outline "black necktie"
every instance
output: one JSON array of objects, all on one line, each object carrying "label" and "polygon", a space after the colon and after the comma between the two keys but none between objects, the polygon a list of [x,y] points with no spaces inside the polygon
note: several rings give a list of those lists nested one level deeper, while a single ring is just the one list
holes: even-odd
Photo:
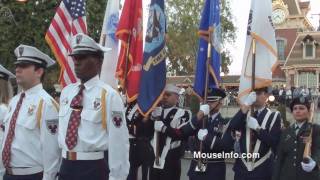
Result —
[{"label": "black necktie", "polygon": [[295,125],[295,134],[297,135],[299,131],[300,127],[297,125]]},{"label": "black necktie", "polygon": [[254,118],[257,118],[259,114],[258,110],[257,112],[256,110],[253,115]]}]

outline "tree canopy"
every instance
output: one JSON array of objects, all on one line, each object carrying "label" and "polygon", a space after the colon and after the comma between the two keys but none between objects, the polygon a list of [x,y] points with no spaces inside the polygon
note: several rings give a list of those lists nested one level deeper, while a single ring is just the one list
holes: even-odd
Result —
[{"label": "tree canopy", "polygon": [[[14,69],[13,63],[15,59],[13,51],[20,44],[24,44],[34,46],[52,57],[54,57],[49,47],[46,42],[44,37],[57,8],[62,0],[30,0],[25,3],[18,2],[14,0],[0,0],[0,63],[10,70]],[[168,34],[169,40],[167,44],[168,50],[168,56],[170,60],[170,65],[168,69],[175,75],[182,75],[193,74],[194,70],[198,45],[198,38],[197,34],[201,11],[204,0],[166,0],[166,12],[168,19]],[[98,41],[99,39],[106,6],[107,0],[87,0],[86,12],[89,35]],[[235,38],[235,28],[231,20],[231,14],[229,4],[229,0],[222,0],[222,37],[224,43],[229,42],[233,42]],[[46,88],[52,88],[52,84],[57,83],[59,74],[59,68],[56,64],[54,67],[49,69],[44,83]],[[223,71],[228,72],[228,66],[231,61],[228,50],[224,50],[222,55]]]},{"label": "tree canopy", "polygon": [[[190,75],[190,72],[194,72],[196,61],[198,46],[199,37],[197,33],[199,28],[200,18],[204,2],[204,0],[166,0],[167,4],[168,28],[168,38],[167,47],[168,45],[169,69],[170,73],[174,75]],[[235,40],[235,33],[236,29],[232,21],[232,16],[230,8],[229,0],[221,0],[221,21],[222,43],[223,47],[227,43],[233,43]],[[231,58],[229,54],[230,52],[224,47],[221,55],[222,63],[222,71],[228,74],[229,70],[227,66],[231,64]]]},{"label": "tree canopy", "polygon": [[[18,2],[13,0],[2,0],[0,4],[0,63],[9,69],[13,71],[13,63],[15,59],[14,53],[14,49],[21,44],[29,45],[37,47],[40,50],[54,58],[54,57],[50,49],[45,40],[45,34],[55,14],[56,9],[60,4],[60,0],[30,0],[25,3]],[[107,1],[105,0],[95,0],[93,1],[87,1],[87,14],[86,12],[89,33],[94,39],[98,40],[100,36],[100,33],[104,16],[104,13]],[[53,88],[51,84],[58,83],[59,69],[58,65],[53,66],[55,67],[49,69],[45,79],[45,83],[46,88]]]}]

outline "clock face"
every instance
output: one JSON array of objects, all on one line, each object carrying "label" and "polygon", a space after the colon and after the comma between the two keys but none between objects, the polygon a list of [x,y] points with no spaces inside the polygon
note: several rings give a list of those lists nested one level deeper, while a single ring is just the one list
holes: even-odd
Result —
[{"label": "clock face", "polygon": [[286,18],[286,13],[283,9],[277,8],[279,9],[275,9],[272,14],[272,18],[274,23],[276,24],[280,24],[284,22]]}]

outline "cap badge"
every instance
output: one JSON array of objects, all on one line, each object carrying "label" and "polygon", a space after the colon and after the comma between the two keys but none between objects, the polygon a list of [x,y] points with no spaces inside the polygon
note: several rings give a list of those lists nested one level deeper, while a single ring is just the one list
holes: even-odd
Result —
[{"label": "cap badge", "polygon": [[19,47],[19,57],[22,56],[22,55],[24,51],[24,47]]},{"label": "cap badge", "polygon": [[80,44],[80,43],[82,39],[82,35],[78,35],[76,38],[76,43],[79,44]]}]

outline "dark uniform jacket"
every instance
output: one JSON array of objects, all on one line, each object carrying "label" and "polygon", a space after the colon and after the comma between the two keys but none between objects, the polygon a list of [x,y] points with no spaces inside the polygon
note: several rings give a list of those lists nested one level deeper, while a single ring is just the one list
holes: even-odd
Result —
[{"label": "dark uniform jacket", "polygon": [[126,119],[129,132],[130,136],[131,136],[129,140],[130,142],[130,154],[129,158],[130,162],[130,168],[134,167],[138,167],[144,163],[150,165],[151,165],[154,158],[154,156],[151,144],[150,145],[150,140],[152,139],[154,132],[154,123],[153,121],[149,119],[145,121],[144,122],[143,117],[139,112],[137,108],[137,104],[133,103],[132,103],[127,107],[126,114]]},{"label": "dark uniform jacket", "polygon": [[179,128],[180,126],[191,119],[191,112],[186,110],[179,116],[177,124],[178,124],[178,127],[172,127],[171,123],[180,108],[175,107],[171,109],[165,117],[162,115],[160,118],[163,122],[166,127],[166,129],[164,133],[160,133],[159,139],[160,155],[166,143],[166,138],[169,137],[172,139],[170,144],[176,143],[180,141],[182,141],[180,146],[175,148],[171,148],[168,153],[172,156],[172,152],[174,154],[173,157],[177,159],[180,159],[184,151],[184,147],[183,142],[184,141],[186,137],[181,135]]},{"label": "dark uniform jacket", "polygon": [[[228,124],[229,120],[224,118],[219,113],[213,120],[211,117],[207,120],[205,128],[208,130],[208,134],[203,142],[203,146],[202,153],[206,153],[210,156],[205,160],[207,167],[205,172],[196,172],[195,170],[197,163],[197,159],[196,158],[192,160],[189,168],[188,175],[191,179],[208,180],[213,178],[221,180],[225,179],[226,168],[225,163],[223,158],[214,158],[212,153],[220,153],[224,152],[226,153],[232,151],[233,145],[233,140],[230,129],[228,128]],[[185,136],[190,135],[195,135],[195,141],[194,146],[191,150],[195,153],[199,153],[200,142],[197,137],[198,130],[202,128],[202,121],[197,120],[195,116],[190,122],[181,128],[182,132]]]},{"label": "dark uniform jacket", "polygon": [[[251,178],[259,178],[266,179],[271,178],[274,153],[278,144],[280,138],[281,130],[281,117],[279,112],[271,112],[268,108],[264,108],[259,114],[256,118],[261,127],[267,114],[271,113],[265,124],[265,128],[261,129],[259,133],[255,131],[251,130],[255,139],[257,143],[251,143],[256,145],[257,149],[256,153],[259,153],[259,158],[254,159],[253,163],[251,163],[250,159],[244,158],[245,159],[240,158],[236,159],[233,169],[235,172],[235,176]],[[246,122],[247,114],[243,114],[241,110],[231,119],[229,126],[231,130],[236,130],[241,132],[241,136],[239,141],[240,145],[240,153],[248,153],[247,143],[251,144],[246,140],[249,139],[250,140],[250,129],[246,127]],[[249,165],[252,168],[248,168]],[[257,146],[260,144],[260,147]],[[260,141],[260,143],[257,142]]]},{"label": "dark uniform jacket", "polygon": [[[155,153],[157,152],[155,148],[157,144],[158,146],[159,158],[159,165],[155,158],[155,162],[150,171],[149,176],[149,180],[179,180],[181,172],[181,160],[180,160],[182,156],[184,151],[183,140],[184,139],[180,132],[180,128],[183,124],[191,119],[191,113],[190,111],[175,107],[163,110],[159,120],[163,122],[166,127],[165,131],[157,134],[159,138],[157,143],[155,136],[151,142]],[[168,111],[166,115],[165,115],[164,111]]]},{"label": "dark uniform jacket", "polygon": [[302,168],[301,163],[303,159],[303,155],[305,146],[301,138],[307,130],[308,123],[304,123],[296,136],[295,127],[295,123],[283,131],[278,149],[277,156],[275,162],[275,164],[273,176],[273,180],[319,180],[320,149],[320,126],[315,124],[311,127],[313,127],[311,157],[317,164],[314,170],[310,172],[305,172]]}]

